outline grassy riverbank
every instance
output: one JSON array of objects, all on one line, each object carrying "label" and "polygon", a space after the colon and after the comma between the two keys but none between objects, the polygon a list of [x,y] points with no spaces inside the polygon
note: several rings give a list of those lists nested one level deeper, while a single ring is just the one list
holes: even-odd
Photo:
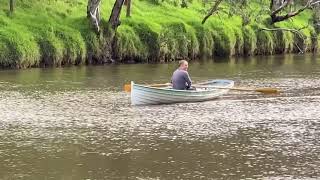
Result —
[{"label": "grassy riverbank", "polygon": [[[253,15],[245,26],[240,15],[232,15],[223,13],[210,17],[206,23],[202,26],[201,21],[210,5],[204,6],[201,2],[195,1],[189,2],[187,8],[180,8],[180,1],[133,0],[132,17],[126,19],[124,11],[121,18],[122,22],[118,29],[115,49],[117,53],[115,57],[117,61],[140,61],[144,62],[153,61],[167,61],[179,58],[197,58],[203,56],[215,56],[248,55],[299,52],[299,47],[311,51],[320,48],[320,37],[312,25],[306,26],[312,18],[312,13],[307,11],[289,21],[278,23],[277,26],[285,28],[303,28],[302,32],[306,37],[303,41],[298,35],[288,31],[262,31],[261,28],[274,28],[267,25],[268,16],[259,11],[260,4],[252,2],[242,12]],[[90,27],[86,15],[87,0],[42,0],[16,1],[14,14],[9,14],[8,0],[0,0],[0,66],[5,67],[20,68],[38,66],[55,66],[92,63],[87,60],[89,56],[98,61],[103,54],[102,42],[107,39],[106,35],[98,37]],[[108,20],[113,2],[102,0],[101,12],[104,23]],[[226,3],[221,6],[226,10],[230,10],[230,5]]]}]

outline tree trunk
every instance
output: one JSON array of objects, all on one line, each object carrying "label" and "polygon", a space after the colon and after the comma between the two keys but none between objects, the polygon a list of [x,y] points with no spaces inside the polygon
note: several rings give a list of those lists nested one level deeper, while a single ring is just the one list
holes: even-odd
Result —
[{"label": "tree trunk", "polygon": [[317,33],[320,33],[320,4],[318,4],[314,9],[314,25],[316,29]]},{"label": "tree trunk", "polygon": [[14,0],[10,0],[10,13],[13,13],[14,11]]},{"label": "tree trunk", "polygon": [[124,0],[115,0],[115,2],[112,11],[110,15],[109,21],[110,27],[114,30],[102,29],[100,31],[100,20],[101,22],[100,13],[100,6],[101,0],[88,0],[87,11],[87,16],[90,20],[92,24],[97,32],[103,31],[105,35],[103,39],[102,37],[101,47],[102,53],[100,54],[93,54],[91,53],[89,57],[89,62],[96,63],[105,63],[112,62],[116,61],[111,58],[115,55],[114,49],[115,43],[115,39],[116,37],[114,33],[119,25],[120,25],[120,21],[119,20],[122,6],[124,2]]},{"label": "tree trunk", "polygon": [[109,20],[109,24],[111,25],[112,29],[116,30],[119,25],[120,25],[120,21],[119,19],[123,3],[124,3],[124,0],[116,0],[111,13]]},{"label": "tree trunk", "polygon": [[100,30],[100,19],[101,21],[100,14],[100,4],[101,0],[88,0],[87,11],[87,17],[90,18],[91,23],[94,27],[94,28],[98,33]]},{"label": "tree trunk", "polygon": [[131,15],[131,0],[126,0],[126,1],[127,8],[126,17],[130,17]]}]

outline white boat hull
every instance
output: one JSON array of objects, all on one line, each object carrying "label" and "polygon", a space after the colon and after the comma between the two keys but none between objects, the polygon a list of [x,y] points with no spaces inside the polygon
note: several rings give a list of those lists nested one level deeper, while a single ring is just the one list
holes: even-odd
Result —
[{"label": "white boat hull", "polygon": [[[152,87],[144,85],[136,84],[133,82],[131,82],[131,103],[132,105],[167,104],[173,103],[190,102],[197,102],[211,100],[216,98],[230,91],[227,88],[231,88],[234,86],[234,82],[230,80],[213,80],[201,85],[209,86],[211,85],[216,88],[197,88],[197,90],[176,90],[169,87],[160,88]],[[226,89],[219,89],[216,87],[226,88]]]}]

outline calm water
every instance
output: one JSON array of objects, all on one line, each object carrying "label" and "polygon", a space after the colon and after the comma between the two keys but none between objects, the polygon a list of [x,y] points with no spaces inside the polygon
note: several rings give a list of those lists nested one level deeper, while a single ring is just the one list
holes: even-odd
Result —
[{"label": "calm water", "polygon": [[194,81],[199,82],[211,79],[221,78],[234,80],[237,86],[266,87],[275,87],[284,91],[278,95],[267,95],[251,92],[241,92],[233,91],[214,101],[195,103],[134,107],[130,106],[129,95],[122,91],[122,86],[132,80],[142,83],[164,83],[169,80],[172,72],[175,68],[175,64],[127,65],[116,65],[93,67],[80,67],[49,69],[0,70],[0,179],[30,179],[34,180],[55,179],[71,180],[90,179],[222,179],[320,179],[320,56],[307,56],[294,56],[204,61],[191,63],[189,71]]}]

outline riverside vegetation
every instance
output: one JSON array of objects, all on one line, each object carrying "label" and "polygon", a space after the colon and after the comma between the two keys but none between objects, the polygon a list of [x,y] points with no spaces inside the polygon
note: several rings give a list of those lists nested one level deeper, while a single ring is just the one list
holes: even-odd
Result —
[{"label": "riverside vegetation", "polygon": [[[203,57],[251,55],[265,55],[287,53],[316,52],[320,50],[319,19],[319,6],[308,9],[287,20],[275,23],[270,23],[269,1],[265,0],[241,1],[222,1],[218,10],[202,25],[202,21],[214,3],[204,0],[132,0],[131,16],[127,18],[123,7],[120,19],[122,23],[114,30],[108,24],[108,19],[115,1],[102,0],[100,6],[101,18],[101,28],[100,32],[95,31],[86,15],[88,0],[15,0],[13,9],[9,9],[10,1],[6,0],[0,0],[0,66],[8,68],[18,68],[89,64],[98,64],[110,62],[156,62],[171,61],[177,59],[194,59]],[[291,7],[295,10],[303,6],[304,1],[300,1]]]}]

